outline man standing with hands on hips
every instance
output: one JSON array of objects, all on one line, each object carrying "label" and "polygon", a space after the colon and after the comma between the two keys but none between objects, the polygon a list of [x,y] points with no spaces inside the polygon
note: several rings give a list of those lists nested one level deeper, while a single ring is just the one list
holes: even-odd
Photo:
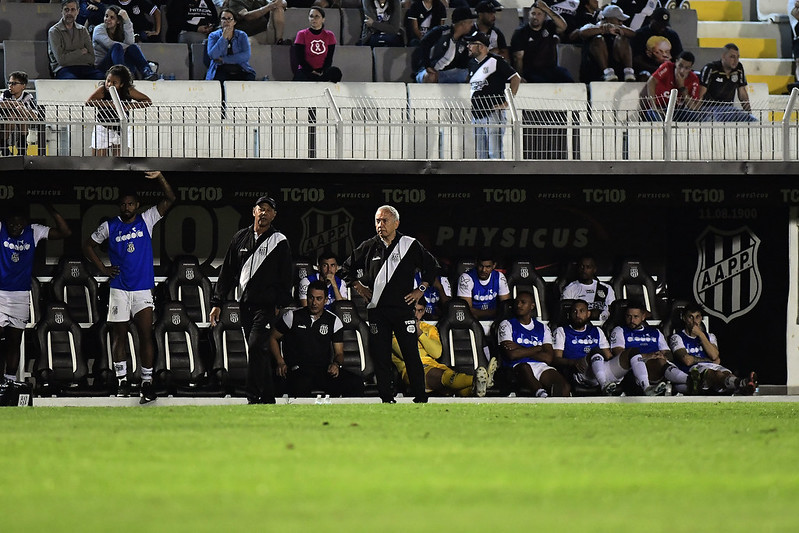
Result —
[{"label": "man standing with hands on hips", "polygon": [[[370,326],[370,345],[375,367],[379,396],[384,403],[395,403],[392,382],[392,370],[391,349],[393,332],[403,354],[416,354],[415,358],[406,355],[405,362],[410,384],[410,391],[416,403],[426,403],[425,378],[421,360],[418,356],[416,324],[414,313],[414,305],[434,281],[438,268],[437,260],[415,239],[397,231],[400,221],[399,212],[389,204],[378,208],[375,217],[376,235],[360,244],[346,261],[339,272],[341,277],[359,294],[367,301],[368,319]],[[417,269],[421,272],[422,283],[416,287],[414,279]]]},{"label": "man standing with hands on hips", "polygon": [[214,327],[219,319],[222,303],[233,289],[238,289],[237,298],[239,302],[249,351],[246,392],[249,404],[275,403],[275,393],[271,357],[268,344],[270,324],[277,314],[278,308],[291,303],[292,260],[288,239],[271,225],[276,216],[276,201],[268,196],[262,196],[256,200],[253,211],[254,225],[240,230],[234,235],[227,251],[211,301],[210,323]]}]

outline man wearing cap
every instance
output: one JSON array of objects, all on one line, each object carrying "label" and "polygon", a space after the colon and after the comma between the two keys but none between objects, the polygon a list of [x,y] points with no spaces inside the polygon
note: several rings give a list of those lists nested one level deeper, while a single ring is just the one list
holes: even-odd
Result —
[{"label": "man wearing cap", "polygon": [[502,138],[506,121],[505,110],[508,106],[505,96],[505,84],[509,82],[513,95],[517,93],[521,79],[518,73],[501,57],[488,51],[489,38],[481,32],[474,32],[466,37],[471,59],[469,63],[469,77],[472,113],[472,123],[478,125],[475,129],[475,150],[477,159],[503,159]]},{"label": "man wearing cap", "polygon": [[271,225],[277,214],[275,200],[268,196],[260,196],[252,209],[254,221],[252,226],[239,230],[233,237],[226,254],[211,301],[213,307],[210,313],[210,320],[212,327],[218,322],[223,302],[236,288],[249,350],[246,392],[249,404],[275,403],[275,392],[270,354],[268,349],[269,327],[279,307],[291,304],[292,262],[288,239]]},{"label": "man wearing cap", "polygon": [[565,31],[567,24],[564,18],[549,7],[544,0],[539,0],[530,7],[528,18],[528,23],[519,27],[514,33],[511,40],[511,49],[513,56],[513,65],[527,83],[568,83],[574,81],[568,71],[557,63],[557,46],[560,41],[559,37]]},{"label": "man wearing cap", "polygon": [[657,67],[650,69],[639,68],[636,66],[642,58],[646,56],[648,40],[654,36],[659,36],[664,37],[669,40],[671,51],[671,57],[677,58],[682,53],[683,47],[679,35],[670,26],[670,14],[668,10],[659,6],[652,13],[649,20],[649,24],[637,29],[634,37],[631,43],[634,67],[637,73],[646,69],[651,75]]},{"label": "man wearing cap", "polygon": [[489,37],[489,52],[499,55],[508,62],[510,59],[507,43],[504,34],[495,25],[497,8],[494,3],[489,0],[481,0],[476,7],[477,19],[473,25],[472,31],[478,31],[485,34]]},{"label": "man wearing cap", "polygon": [[466,7],[454,8],[451,19],[453,24],[446,26],[437,26],[426,33],[412,55],[412,63],[415,80],[419,83],[462,83],[467,80],[469,55],[466,43],[463,39],[471,30],[472,22],[476,17],[472,14],[471,9]]},{"label": "man wearing cap", "polygon": [[618,71],[623,69],[623,81],[635,81],[636,77],[632,65],[632,54],[630,41],[636,33],[622,23],[630,18],[617,5],[607,5],[601,10],[598,23],[584,25],[572,34],[573,39],[577,38],[584,41],[580,80],[592,80],[615,81],[619,79]]}]

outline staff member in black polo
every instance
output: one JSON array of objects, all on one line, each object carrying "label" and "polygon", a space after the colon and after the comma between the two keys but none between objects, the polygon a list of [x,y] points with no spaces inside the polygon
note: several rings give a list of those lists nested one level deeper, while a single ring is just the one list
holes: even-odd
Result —
[{"label": "staff member in black polo", "polygon": [[[341,368],[344,362],[343,333],[343,323],[335,314],[325,309],[327,298],[327,286],[325,281],[318,280],[309,284],[307,292],[307,306],[296,310],[289,310],[276,321],[270,337],[270,348],[275,359],[278,376],[286,378],[288,392],[291,397],[310,397],[313,390],[321,390],[332,396],[361,396],[363,389],[363,382],[359,377]],[[280,344],[282,340],[282,353]]]},{"label": "staff member in black polo", "polygon": [[292,258],[287,238],[273,227],[272,223],[277,213],[275,200],[267,196],[261,196],[253,208],[254,225],[241,229],[234,235],[227,251],[211,301],[210,323],[213,327],[218,322],[222,303],[234,289],[238,287],[238,292],[243,324],[248,343],[249,355],[246,390],[249,404],[266,403],[275,403],[275,393],[271,362],[268,347],[268,329],[279,308],[291,303]]},{"label": "staff member in black polo", "polygon": [[[407,354],[418,353],[414,305],[434,280],[439,266],[434,257],[415,239],[397,231],[400,221],[399,213],[393,206],[385,205],[377,209],[375,217],[376,236],[362,242],[345,262],[338,274],[359,294],[367,301],[368,319],[370,326],[370,350],[374,362],[379,395],[384,403],[395,403],[392,384],[392,366],[391,355],[392,333],[396,336],[401,352]],[[410,391],[416,403],[426,403],[424,368],[419,357],[406,357],[405,363],[410,383]],[[416,287],[414,277],[417,270],[421,273],[422,283]]]}]

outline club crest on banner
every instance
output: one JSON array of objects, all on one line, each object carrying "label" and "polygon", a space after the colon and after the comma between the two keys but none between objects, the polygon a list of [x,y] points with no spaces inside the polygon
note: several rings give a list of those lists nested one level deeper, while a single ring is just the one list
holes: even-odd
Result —
[{"label": "club crest on banner", "polygon": [[758,264],[758,253],[761,240],[746,226],[730,231],[721,230],[709,225],[696,240],[698,259],[693,286],[695,299],[705,307],[708,313],[721,319],[728,323],[735,318],[746,314],[757,304],[762,293],[762,280]]},{"label": "club crest on banner", "polygon": [[352,238],[354,217],[344,208],[328,211],[311,208],[301,216],[303,232],[300,242],[300,251],[302,255],[314,256],[322,250],[329,249],[340,257],[346,257],[354,247],[354,242]]}]

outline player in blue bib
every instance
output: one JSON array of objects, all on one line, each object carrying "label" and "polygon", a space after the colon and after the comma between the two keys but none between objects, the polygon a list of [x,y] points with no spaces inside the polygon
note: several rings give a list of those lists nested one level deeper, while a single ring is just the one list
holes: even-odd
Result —
[{"label": "player in blue bib", "polygon": [[[138,214],[140,203],[136,193],[124,193],[119,198],[119,215],[101,224],[83,244],[84,255],[97,267],[101,274],[110,278],[108,322],[113,323],[112,351],[115,371],[118,381],[118,397],[130,395],[124,344],[127,338],[128,322],[132,319],[136,326],[140,342],[142,387],[140,403],[147,403],[157,398],[152,383],[152,372],[154,359],[153,340],[153,300],[154,276],[152,242],[152,229],[175,201],[175,195],[162,172],[145,172],[146,179],[157,180],[164,194],[157,204]],[[96,247],[107,240],[110,266],[106,266],[96,253]]]},{"label": "player in blue bib", "polygon": [[25,328],[30,318],[30,300],[31,278],[33,271],[35,249],[42,239],[63,239],[69,236],[71,232],[63,217],[48,205],[48,209],[56,224],[55,228],[37,224],[28,224],[27,207],[13,206],[5,212],[5,221],[0,224],[0,308],[0,336],[3,340],[0,344],[0,366],[5,362],[4,381],[11,382],[15,381],[19,363],[21,342]]},{"label": "player in blue bib", "polygon": [[302,307],[307,306],[307,293],[309,285],[315,281],[320,280],[324,281],[326,285],[326,300],[324,306],[326,310],[332,310],[333,303],[337,300],[349,300],[349,290],[343,280],[335,274],[339,267],[339,262],[337,257],[332,251],[326,250],[319,255],[317,265],[319,271],[301,280],[298,287],[298,298]]},{"label": "player in blue bib", "polygon": [[491,320],[496,318],[499,302],[510,299],[510,292],[507,280],[504,274],[496,270],[496,263],[488,254],[484,254],[479,257],[475,267],[462,274],[459,278],[458,283],[457,296],[464,299],[469,306],[475,318],[479,320]]}]

